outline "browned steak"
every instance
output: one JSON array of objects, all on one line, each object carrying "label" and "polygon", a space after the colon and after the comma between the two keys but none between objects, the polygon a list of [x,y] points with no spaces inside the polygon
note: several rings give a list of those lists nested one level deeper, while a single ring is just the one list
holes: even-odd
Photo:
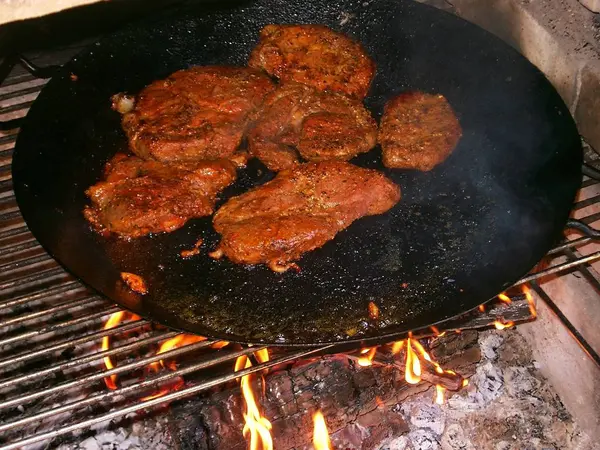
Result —
[{"label": "browned steak", "polygon": [[132,151],[142,158],[168,162],[184,162],[227,157],[235,152],[241,141],[249,121],[249,116],[261,103],[265,95],[274,89],[273,82],[262,72],[249,68],[218,66],[206,66],[177,71],[164,80],[155,81],[141,91],[135,99],[119,94],[113,97],[113,108],[123,113],[122,125],[128,137]]},{"label": "browned steak", "polygon": [[213,219],[213,224],[222,237],[217,256],[224,255],[236,263],[251,264],[267,263],[272,270],[285,271],[304,253],[320,247],[356,220],[364,216],[382,214],[395,205],[400,200],[400,189],[380,172],[355,166],[338,160],[300,165],[280,172],[272,181],[230,200],[218,210]]},{"label": "browned steak", "polygon": [[360,153],[368,151],[375,145],[377,136],[377,124],[360,101],[340,94],[320,91],[312,87],[296,83],[288,83],[267,95],[262,107],[256,112],[256,122],[249,133],[249,146],[251,155],[257,157],[270,169],[276,171],[291,167],[298,163],[297,150],[302,157],[310,161],[319,161],[332,159],[347,160]]},{"label": "browned steak", "polygon": [[418,92],[411,92],[402,94],[392,99],[386,104],[381,122],[378,139],[383,151],[383,162],[386,167],[395,168],[417,169],[423,171],[429,171],[446,159],[454,149],[462,135],[462,130],[460,124],[451,107],[444,96],[439,94],[435,95]]},{"label": "browned steak", "polygon": [[93,185],[86,192],[92,204],[83,211],[85,216],[98,232],[113,233],[126,238],[134,238],[153,233],[173,231],[183,226],[187,220],[212,214],[217,194],[236,179],[236,171],[234,165],[226,160],[203,161],[186,165],[168,165],[155,161],[145,161],[137,157],[118,154],[106,165],[106,180]]},{"label": "browned steak", "polygon": [[344,35],[321,25],[268,25],[261,30],[259,43],[250,55],[249,66],[261,69],[285,82],[293,81],[313,86],[321,90],[333,91],[357,97],[361,99],[365,97],[375,72],[375,65],[361,45]]}]

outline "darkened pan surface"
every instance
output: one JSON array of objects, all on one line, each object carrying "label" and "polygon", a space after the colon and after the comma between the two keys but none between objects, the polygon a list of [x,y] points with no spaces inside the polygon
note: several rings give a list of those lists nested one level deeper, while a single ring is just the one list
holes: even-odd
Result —
[{"label": "darkened pan surface", "polygon": [[[493,297],[531,269],[560,236],[580,181],[581,148],[575,124],[557,93],[538,70],[504,43],[475,26],[443,12],[411,1],[262,0],[248,4],[185,12],[182,17],[165,17],[145,22],[108,37],[80,54],[48,83],[33,106],[18,138],[12,170],[18,202],[30,229],[46,249],[77,277],[123,306],[157,322],[194,333],[236,341],[290,345],[387,338],[399,332],[430,325],[466,311]],[[361,219],[320,249],[305,255],[299,262],[301,273],[276,274],[262,266],[249,268],[211,259],[205,253],[219,242],[208,218],[195,220],[174,233],[126,242],[93,234],[81,213],[86,203],[85,189],[100,178],[104,164],[114,153],[128,149],[118,114],[110,110],[110,95],[120,91],[134,92],[180,68],[206,64],[244,64],[263,26],[270,23],[320,23],[345,32],[362,42],[377,63],[377,75],[365,103],[379,119],[385,101],[399,92],[416,89],[445,95],[455,110],[463,127],[463,138],[449,160],[427,173],[382,168],[379,148],[354,160],[355,164],[381,169],[403,188],[403,200],[388,214]],[[273,178],[258,163],[252,163],[223,197],[234,195]],[[144,297],[131,292],[120,282],[119,271],[135,272],[146,279],[150,293]],[[205,240],[201,256],[182,261],[178,251],[191,248],[200,236]],[[369,301],[377,303],[382,315],[377,323],[367,317]]]}]

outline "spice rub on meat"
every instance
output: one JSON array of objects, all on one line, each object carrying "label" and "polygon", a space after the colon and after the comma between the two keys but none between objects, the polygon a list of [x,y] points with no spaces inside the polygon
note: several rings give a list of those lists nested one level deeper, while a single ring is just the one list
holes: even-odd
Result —
[{"label": "spice rub on meat", "polygon": [[297,83],[288,83],[267,95],[262,106],[256,113],[256,121],[248,136],[250,154],[260,159],[269,169],[277,171],[294,166],[298,161],[297,150],[304,159],[311,161],[319,161],[332,159],[347,160],[360,153],[368,151],[377,143],[377,124],[360,101],[340,94],[320,91],[312,87]]},{"label": "spice rub on meat", "polygon": [[418,92],[403,93],[392,99],[386,104],[380,126],[378,140],[381,145],[383,154],[383,162],[386,167],[395,168],[415,169],[423,171],[429,171],[442,162],[449,156],[462,136],[462,130],[459,122],[452,108],[444,96],[439,94],[434,95]]},{"label": "spice rub on meat", "polygon": [[306,252],[320,247],[357,219],[370,215],[382,214],[394,206],[400,199],[400,188],[378,171],[361,168],[345,162],[328,161],[304,164],[281,172],[271,181],[239,196],[232,198],[221,207],[214,216],[213,223],[216,230],[223,237],[214,256],[218,257],[224,255],[234,262],[246,264],[266,263],[273,271],[282,272],[295,265],[291,263]]},{"label": "spice rub on meat", "polygon": [[168,165],[155,161],[145,161],[135,156],[117,154],[106,166],[105,180],[90,187],[86,192],[92,204],[84,209],[84,215],[97,231],[104,233],[113,233],[126,238],[135,238],[152,233],[171,232],[181,227],[190,219],[212,214],[217,194],[236,179],[236,167],[227,160],[202,161],[185,165]]},{"label": "spice rub on meat", "polygon": [[252,52],[249,61],[249,66],[262,69],[284,82],[293,81],[313,86],[321,90],[333,91],[356,97],[361,99],[365,97],[375,73],[375,65],[361,45],[343,34],[334,31],[323,25],[278,25],[273,24],[265,26],[261,31],[259,43]]},{"label": "spice rub on meat", "polygon": [[222,158],[233,154],[241,142],[249,120],[249,116],[261,103],[265,95],[274,89],[274,85],[267,75],[257,70],[249,68],[220,66],[207,66],[178,71],[163,80],[155,81],[145,88],[134,98],[121,94],[113,95],[113,108],[123,114],[122,125],[128,138],[131,150],[140,157],[171,163]]}]

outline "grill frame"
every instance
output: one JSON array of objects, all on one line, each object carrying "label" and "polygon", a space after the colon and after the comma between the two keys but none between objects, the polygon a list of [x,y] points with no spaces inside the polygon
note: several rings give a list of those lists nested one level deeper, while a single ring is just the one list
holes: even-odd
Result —
[{"label": "grill frame", "polygon": [[[244,375],[320,353],[336,351],[333,345],[281,352],[271,361],[234,373],[205,373],[223,362],[233,363],[236,357],[258,351],[261,347],[227,349],[208,352],[185,366],[124,385],[113,391],[106,389],[54,406],[39,402],[78,388],[88,389],[112,374],[122,375],[147,367],[150,363],[176,356],[182,357],[206,350],[217,341],[208,340],[178,348],[162,354],[140,355],[109,370],[101,370],[103,357],[135,353],[179,334],[175,331],[154,327],[147,320],[127,321],[109,330],[101,330],[109,315],[122,310],[88,289],[65,272],[42,248],[28,230],[19,212],[12,189],[10,165],[19,122],[45,83],[41,79],[52,75],[52,67],[40,68],[30,61],[19,56],[10,56],[0,63],[0,195],[0,434],[9,438],[0,438],[0,449],[15,449],[38,442],[44,441],[109,420],[196,394]],[[535,282],[542,277],[564,271],[578,271],[600,293],[600,281],[589,271],[589,263],[600,259],[600,251],[587,255],[578,254],[577,248],[599,238],[600,233],[586,226],[600,219],[600,213],[594,213],[568,225],[583,233],[583,237],[566,242],[551,250],[549,256],[563,256],[563,261],[527,276],[515,284],[534,282],[534,287],[592,358],[600,365],[600,358],[549,296]],[[200,372],[205,375],[201,381],[189,382],[182,388],[158,398],[142,401],[140,391],[156,389],[165,382]],[[98,349],[98,344],[104,336],[121,336],[142,329],[142,337],[104,351]],[[108,411],[78,418],[74,413],[91,406],[108,405],[116,398],[125,398],[124,404]],[[33,404],[15,419],[6,419],[1,412]],[[575,204],[576,210],[600,203],[600,196],[593,196]],[[600,181],[585,176],[581,187],[600,185]],[[35,425],[55,417],[55,423],[46,428],[35,429]],[[67,412],[75,418],[69,422],[57,420]],[[586,165],[584,173],[594,176],[594,166]],[[60,57],[68,59],[72,54],[63,50]],[[69,356],[73,349],[82,353]],[[73,55],[80,49],[76,47],[70,50]],[[40,386],[40,379],[48,382]]]}]

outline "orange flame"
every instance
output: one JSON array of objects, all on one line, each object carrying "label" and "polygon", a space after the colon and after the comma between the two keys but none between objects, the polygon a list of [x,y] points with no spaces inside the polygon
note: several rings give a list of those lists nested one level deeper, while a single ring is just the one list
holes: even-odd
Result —
[{"label": "orange flame", "polygon": [[413,341],[410,337],[407,338],[406,357],[405,379],[408,383],[412,384],[416,384],[420,382],[421,368],[419,360],[412,347],[411,342]]},{"label": "orange flame", "polygon": [[254,352],[254,354],[256,358],[259,363],[264,363],[269,361],[269,356],[268,349],[264,348]]},{"label": "orange flame", "polygon": [[481,312],[485,312],[485,306],[486,305],[482,304],[481,305],[480,304],[478,308]]},{"label": "orange flame", "polygon": [[[250,381],[250,375],[246,375],[241,378],[240,384],[246,407],[246,410],[243,415],[245,422],[243,433],[244,437],[249,440],[249,450],[273,450],[273,444],[270,432],[272,426],[266,417],[261,416]],[[247,356],[243,355],[237,358],[235,365],[236,372],[242,369],[251,367],[252,363]],[[257,359],[264,358],[268,361],[268,352],[265,348],[265,353],[260,350],[254,353]]]},{"label": "orange flame", "polygon": [[439,405],[443,405],[445,401],[444,395],[445,389],[444,387],[438,384],[436,384],[436,391],[435,402]]},{"label": "orange flame", "polygon": [[142,398],[141,401],[143,402],[151,400],[156,398],[161,397],[172,391],[175,391],[181,388],[184,384],[184,380],[181,378],[177,378],[176,382],[173,385],[162,388],[161,390],[155,393],[148,396]]},{"label": "orange flame", "polygon": [[377,351],[377,347],[373,347],[369,348],[366,348],[361,350],[361,354],[366,355],[361,357],[358,360],[358,364],[362,367],[367,367],[372,365],[373,358],[375,357]]},{"label": "orange flame", "polygon": [[514,326],[514,322],[510,321],[504,323],[498,320],[494,322],[494,325],[497,330],[503,330],[511,327]]},{"label": "orange flame", "polygon": [[[186,334],[180,334],[163,342],[156,353],[158,355],[177,348],[206,340],[206,338],[201,336]],[[184,380],[179,377],[173,385],[163,388],[154,394],[142,398],[141,401],[146,401],[163,396],[172,391],[179,390],[184,384]],[[154,362],[149,365],[149,368],[157,372],[162,367],[166,367],[174,371],[177,369],[177,364],[174,360],[165,364],[164,360],[160,360]],[[229,342],[223,341],[219,341],[210,346],[214,349],[219,349],[224,347],[229,344]]]},{"label": "orange flame", "polygon": [[[113,313],[106,322],[103,329],[107,330],[115,327],[125,319],[126,315],[129,315],[131,320],[139,320],[141,317],[126,311],[118,311],[120,312]],[[109,377],[105,377],[104,380],[107,387],[112,390],[117,390],[116,381],[118,376],[114,374]],[[102,339],[101,348],[102,352],[110,348],[110,337],[105,335]],[[110,357],[111,356],[104,356],[103,361],[108,371],[115,367]]]},{"label": "orange flame", "polygon": [[314,450],[333,450],[329,436],[325,420],[321,412],[317,411],[313,416],[314,427],[313,438],[313,442]]},{"label": "orange flame", "polygon": [[527,301],[529,305],[530,315],[531,313],[532,318],[536,318],[537,317],[537,313],[534,300],[529,287],[523,284],[522,289],[522,290],[525,295]]},{"label": "orange flame", "polygon": [[[444,371],[438,363],[434,361],[426,351],[422,345],[419,341],[415,339],[412,342],[415,347],[415,348],[421,355],[423,359],[429,362],[433,365],[434,365],[436,371],[440,374],[444,373]],[[453,371],[447,371],[449,373]]]},{"label": "orange flame", "polygon": [[[163,342],[160,346],[156,354],[158,355],[177,348],[198,342],[206,340],[206,338],[201,336],[186,334],[180,334],[176,336]],[[175,361],[170,361],[165,365],[164,361],[160,360],[159,362],[155,362],[150,365],[154,370],[158,370],[159,364],[172,370],[177,370],[177,365]]]},{"label": "orange flame", "polygon": [[469,382],[469,380],[465,378],[464,380],[463,378],[462,384],[463,389],[464,387],[468,386]]},{"label": "orange flame", "polygon": [[512,301],[506,294],[502,293],[497,296],[502,302],[509,304],[507,303],[512,303]]},{"label": "orange flame", "polygon": [[446,333],[446,331],[440,333],[438,328],[434,326],[432,326],[430,327],[432,331],[436,337],[443,337]]},{"label": "orange flame", "polygon": [[392,344],[392,354],[395,355],[401,351],[403,349],[405,342],[404,340],[400,341],[397,341]]}]

